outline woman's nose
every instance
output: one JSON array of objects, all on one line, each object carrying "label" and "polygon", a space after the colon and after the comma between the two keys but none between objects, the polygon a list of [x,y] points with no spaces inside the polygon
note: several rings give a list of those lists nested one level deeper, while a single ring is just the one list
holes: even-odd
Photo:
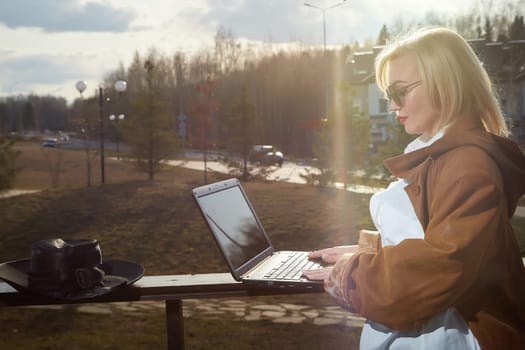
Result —
[{"label": "woman's nose", "polygon": [[394,100],[391,100],[390,103],[390,110],[393,112],[398,111],[400,108],[400,106],[396,104]]}]

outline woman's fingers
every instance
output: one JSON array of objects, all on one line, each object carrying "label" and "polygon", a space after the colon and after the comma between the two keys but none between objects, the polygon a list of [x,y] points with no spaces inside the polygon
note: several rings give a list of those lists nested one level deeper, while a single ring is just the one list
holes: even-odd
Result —
[{"label": "woman's fingers", "polygon": [[359,247],[358,245],[352,245],[350,246],[339,246],[328,248],[326,248],[310,252],[308,256],[310,259],[315,260],[319,259],[326,263],[331,264],[335,263],[342,254],[349,253],[356,253]]},{"label": "woman's fingers", "polygon": [[314,280],[323,281],[327,279],[333,267],[331,265],[330,267],[320,268],[322,269],[308,270],[304,270],[303,272],[303,276],[310,280]]},{"label": "woman's fingers", "polygon": [[317,250],[309,252],[308,257],[309,259],[313,260],[320,259],[322,256],[322,250]]},{"label": "woman's fingers", "polygon": [[326,253],[321,255],[322,262],[329,264],[335,264],[337,260],[340,256],[340,254],[332,253]]}]

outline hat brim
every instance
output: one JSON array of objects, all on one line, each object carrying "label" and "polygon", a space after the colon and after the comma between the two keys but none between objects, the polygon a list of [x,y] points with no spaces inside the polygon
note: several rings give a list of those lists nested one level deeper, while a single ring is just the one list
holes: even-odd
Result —
[{"label": "hat brim", "polygon": [[105,273],[103,281],[104,286],[72,292],[65,296],[53,292],[49,293],[31,289],[28,286],[28,274],[30,270],[30,259],[23,259],[7,262],[0,264],[0,279],[2,279],[11,286],[18,291],[25,292],[29,292],[66,300],[78,300],[92,298],[109,293],[114,290],[123,286],[130,285],[140,279],[144,274],[144,269],[142,265],[125,261],[113,259],[103,259],[101,268]]}]

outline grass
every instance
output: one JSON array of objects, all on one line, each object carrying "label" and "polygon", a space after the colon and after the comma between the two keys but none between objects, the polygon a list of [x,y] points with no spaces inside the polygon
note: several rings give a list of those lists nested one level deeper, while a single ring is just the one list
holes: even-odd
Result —
[{"label": "grass", "polygon": [[[146,174],[135,171],[130,164],[106,159],[106,185],[99,186],[98,158],[93,163],[93,187],[86,187],[85,157],[84,152],[47,149],[28,144],[17,146],[22,151],[19,162],[22,169],[14,187],[18,189],[42,189],[38,193],[0,199],[0,262],[28,257],[30,244],[39,239],[54,237],[71,238],[95,238],[100,241],[103,256],[143,263],[147,275],[216,272],[226,272],[227,268],[191,196],[191,188],[203,183],[203,172],[179,168],[167,168],[157,175],[154,182],[146,181]],[[371,227],[367,212],[368,196],[289,183],[254,181],[244,185],[264,225],[277,249],[307,249],[356,242],[358,228]],[[0,349],[119,349],[123,343],[128,348],[165,348],[164,312],[132,317],[117,313],[107,316],[73,315],[71,310],[55,311],[20,308],[4,308],[0,314]],[[225,322],[191,318],[185,320],[186,340],[188,349],[268,349],[272,348],[301,349],[305,348],[330,349],[358,343],[359,331],[339,326],[279,325],[266,321],[242,322],[233,320]],[[324,294],[262,298],[267,302],[305,303],[322,306],[336,304]],[[52,189],[50,166],[61,159],[61,173],[57,188]],[[208,180],[213,181],[227,177],[223,174],[208,173]]]},{"label": "grass", "polygon": [[[22,169],[14,187],[18,189],[41,189],[38,193],[0,199],[0,262],[28,257],[30,244],[39,239],[54,237],[71,238],[95,238],[100,241],[103,256],[133,261],[143,264],[148,275],[217,272],[226,272],[227,268],[191,197],[190,189],[203,183],[203,172],[179,168],[166,168],[151,182],[146,180],[146,174],[138,172],[128,163],[106,159],[106,185],[99,186],[98,158],[93,161],[93,187],[86,187],[85,154],[80,151],[44,149],[28,143],[17,146],[22,151],[19,162]],[[369,196],[290,183],[255,181],[245,183],[245,189],[277,249],[305,249],[355,243],[359,228],[372,228],[368,212]],[[59,311],[19,308],[3,308],[0,314],[0,349],[144,349],[166,348],[165,319],[162,311],[132,315],[116,312],[110,315],[91,315],[74,313],[69,307]],[[360,330],[341,326],[279,325],[264,321],[248,322],[185,318],[186,345],[188,349],[316,349],[357,348]],[[268,303],[279,302],[325,306],[336,304],[324,294],[262,298]],[[61,173],[57,188],[51,188],[50,166],[61,159]],[[515,218],[513,222],[520,240],[525,248],[525,218]],[[224,174],[208,173],[208,182],[226,178]]]},{"label": "grass", "polygon": [[[2,349],[17,350],[35,349],[70,350],[113,349],[139,350],[148,349],[166,349],[167,343],[164,328],[164,317],[163,312],[135,314],[112,314],[109,318],[105,316],[76,313],[70,310],[63,310],[57,318],[57,312],[47,310],[39,311],[22,308],[17,308],[17,313],[8,317],[2,316],[0,345]],[[248,322],[233,320],[216,320],[185,318],[185,341],[186,349],[229,349],[233,350],[256,349],[285,349],[289,350],[318,349],[357,349],[360,329],[342,326],[317,326],[310,324],[275,324],[268,321]]]}]

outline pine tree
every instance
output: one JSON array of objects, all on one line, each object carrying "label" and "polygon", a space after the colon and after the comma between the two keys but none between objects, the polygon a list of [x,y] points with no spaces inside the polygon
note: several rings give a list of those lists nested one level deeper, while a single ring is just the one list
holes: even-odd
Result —
[{"label": "pine tree", "polygon": [[156,82],[160,80],[156,67],[155,55],[153,51],[144,63],[143,70],[137,79],[133,81],[135,90],[131,92],[133,96],[129,115],[126,119],[122,126],[123,136],[132,149],[132,153],[137,163],[138,169],[147,172],[149,180],[153,180],[155,174],[160,170],[163,161],[174,158],[179,150],[178,147],[178,138],[170,122],[166,104],[160,97]]},{"label": "pine tree", "polygon": [[243,179],[247,180],[249,176],[248,165],[248,159],[250,151],[259,135],[260,125],[259,118],[256,112],[254,104],[249,101],[246,85],[241,88],[241,93],[237,101],[233,104],[229,114],[223,119],[222,128],[223,133],[229,135],[225,141],[230,150],[240,154],[243,160],[242,169],[242,173]]},{"label": "pine tree", "polygon": [[510,40],[525,40],[525,33],[524,16],[518,16],[516,15],[513,22],[510,26],[509,31],[509,36]]},{"label": "pine tree", "polygon": [[485,18],[484,28],[484,32],[483,36],[487,43],[488,42],[492,42],[493,40],[494,35],[493,31],[493,27],[489,17],[487,15]]},{"label": "pine tree", "polygon": [[376,44],[380,46],[384,45],[388,42],[389,38],[389,36],[386,25],[384,24],[383,24],[378,37],[377,42]]},{"label": "pine tree", "polygon": [[13,149],[14,141],[10,140],[6,138],[0,137],[0,191],[2,191],[11,188],[17,172],[19,170],[16,166],[16,160],[20,152]]}]

